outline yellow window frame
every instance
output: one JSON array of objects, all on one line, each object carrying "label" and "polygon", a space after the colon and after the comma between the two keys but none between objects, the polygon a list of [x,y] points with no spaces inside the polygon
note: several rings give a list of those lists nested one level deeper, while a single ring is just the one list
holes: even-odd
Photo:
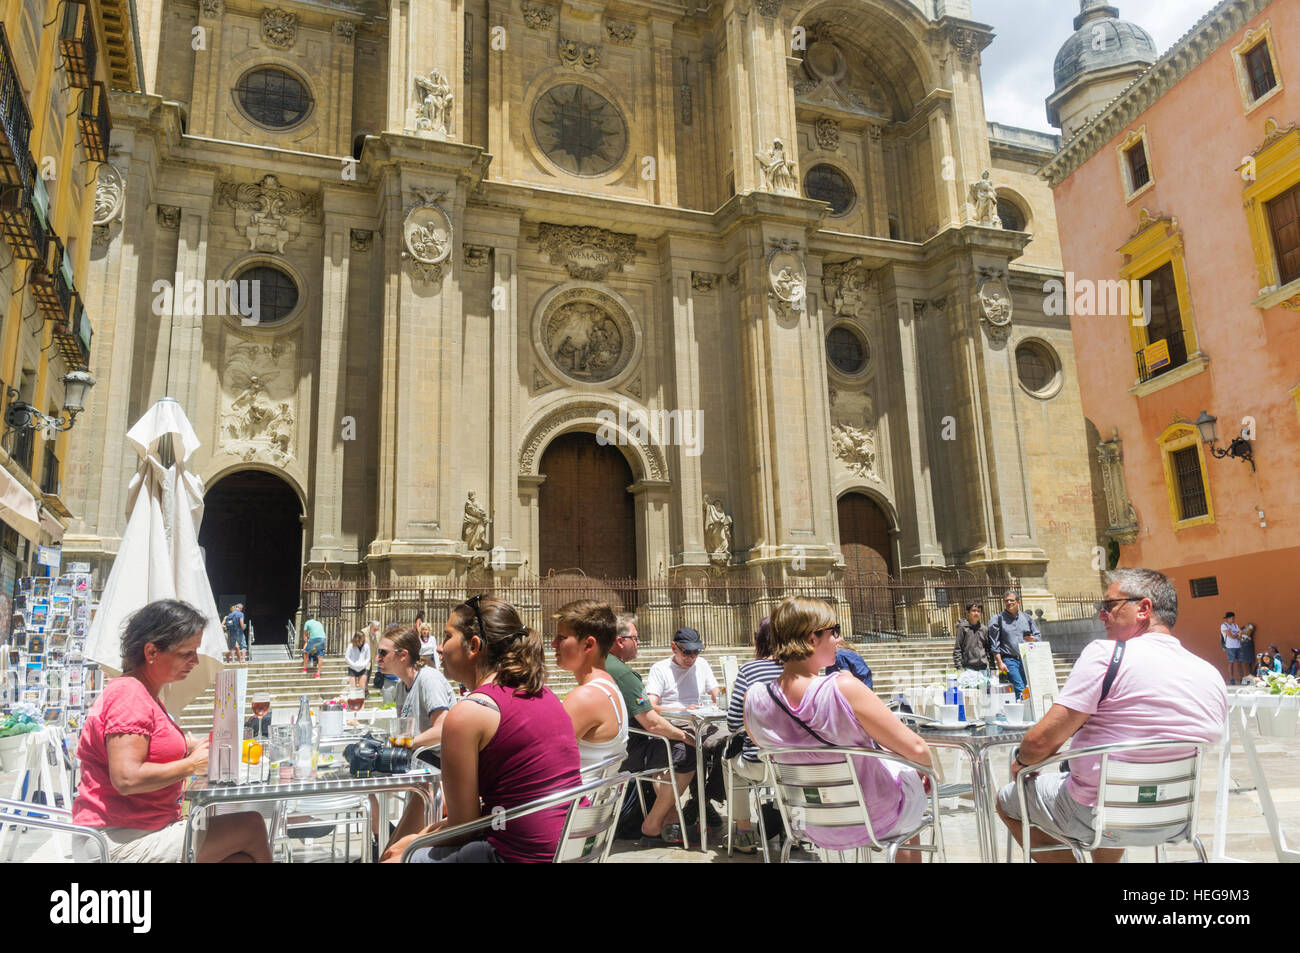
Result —
[{"label": "yellow window frame", "polygon": [[1137,295],[1130,301],[1135,317],[1128,323],[1136,374],[1137,368],[1137,353],[1150,344],[1146,325],[1141,319],[1145,312],[1145,303],[1141,298],[1142,280],[1166,264],[1172,264],[1179,307],[1181,325],[1184,332],[1188,361],[1200,355],[1185,258],[1184,240],[1175,218],[1163,216],[1156,218],[1145,208],[1140,211],[1138,230],[1119,250],[1126,262],[1120,270],[1121,281],[1134,282]]},{"label": "yellow window frame", "polygon": [[[1271,21],[1266,20],[1259,28],[1246,31],[1243,41],[1232,49],[1238,84],[1243,101],[1244,113],[1248,115],[1266,102],[1283,92],[1284,84],[1277,46],[1274,40],[1271,28]],[[1261,44],[1266,44],[1273,69],[1275,84],[1274,88],[1256,100],[1253,95],[1248,68],[1246,62],[1245,56]]]},{"label": "yellow window frame", "polygon": [[1300,420],[1300,385],[1298,385],[1290,391],[1290,395],[1295,405],[1297,413],[1298,420]]},{"label": "yellow window frame", "polygon": [[1281,128],[1275,119],[1270,118],[1265,125],[1265,139],[1241,168],[1241,175],[1247,181],[1242,195],[1258,271],[1261,296],[1280,289],[1280,274],[1266,204],[1300,182],[1300,129],[1293,123],[1286,129]]},{"label": "yellow window frame", "polygon": [[[1196,426],[1186,423],[1175,423],[1165,430],[1157,440],[1161,453],[1172,525],[1175,532],[1198,526],[1212,524],[1216,522],[1208,478],[1208,469],[1203,445]],[[1180,495],[1173,460],[1173,454],[1194,445],[1197,449],[1203,491],[1205,496],[1207,512],[1202,516],[1185,519],[1181,518]]]},{"label": "yellow window frame", "polygon": [[[1124,188],[1126,204],[1131,202],[1139,196],[1155,186],[1157,178],[1152,152],[1147,134],[1146,124],[1131,132],[1116,146],[1116,153],[1120,167],[1121,179]],[[1134,187],[1128,154],[1139,142],[1144,150],[1149,178],[1148,182],[1139,187]]]}]

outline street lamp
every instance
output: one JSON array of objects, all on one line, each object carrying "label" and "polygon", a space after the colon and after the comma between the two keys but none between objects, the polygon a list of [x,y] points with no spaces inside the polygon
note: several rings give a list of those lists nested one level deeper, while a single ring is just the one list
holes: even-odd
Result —
[{"label": "street lamp", "polygon": [[1236,458],[1251,463],[1252,471],[1256,470],[1251,442],[1246,436],[1247,431],[1243,429],[1240,435],[1234,438],[1226,449],[1220,449],[1217,445],[1217,418],[1204,411],[1195,422],[1203,442],[1216,459],[1222,459],[1228,457]]},{"label": "street lamp", "polygon": [[63,412],[57,417],[51,417],[41,412],[28,402],[18,400],[19,391],[13,387],[8,388],[8,396],[11,402],[5,412],[4,419],[6,430],[0,438],[0,445],[7,449],[13,434],[37,429],[47,432],[62,432],[71,429],[77,416],[85,407],[86,394],[96,381],[88,372],[77,370],[69,373],[62,378],[65,390]]}]

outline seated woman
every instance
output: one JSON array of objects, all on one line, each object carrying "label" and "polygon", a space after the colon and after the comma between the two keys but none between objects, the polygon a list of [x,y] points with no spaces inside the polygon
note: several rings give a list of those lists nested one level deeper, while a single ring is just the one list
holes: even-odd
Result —
[{"label": "seated woman", "polygon": [[348,670],[349,682],[352,689],[361,690],[365,688],[365,680],[370,664],[371,652],[365,634],[361,632],[357,632],[352,636],[351,643],[345,654],[345,659]]},{"label": "seated woman", "polygon": [[[380,640],[377,652],[379,668],[387,675],[395,675],[406,691],[399,712],[400,716],[416,720],[416,735],[412,741],[412,750],[441,744],[443,723],[456,698],[447,680],[431,664],[422,664],[419,657],[420,643],[416,628],[412,627],[394,632],[387,632]],[[419,829],[423,815],[423,803],[419,798],[411,797],[393,836],[394,841]]]},{"label": "seated woman", "polygon": [[[728,731],[734,733],[743,727],[745,699],[749,691],[760,685],[775,681],[782,674],[782,666],[771,658],[771,624],[769,618],[763,618],[754,634],[755,658],[740,666],[729,699],[727,717]],[[734,843],[735,849],[742,853],[754,853],[760,845],[751,825],[748,789],[737,782],[731,794],[730,815],[736,819],[737,834]],[[732,770],[743,778],[755,782],[761,782],[765,778],[766,770],[751,739],[746,737],[739,752],[731,760]]]},{"label": "seated woman", "polygon": [[[605,668],[606,659],[617,635],[617,619],[609,605],[591,600],[579,600],[561,607],[553,617],[557,624],[557,634],[553,642],[557,666],[574,674],[578,685],[565,697],[563,705],[573,723],[584,783],[616,774],[627,750],[628,716],[620,690]],[[596,764],[615,759],[598,773],[594,769]]]},{"label": "seated woman", "polygon": [[[873,692],[848,672],[822,676],[817,673],[834,663],[841,632],[830,605],[821,599],[787,596],[771,614],[772,657],[784,666],[777,681],[748,692],[745,703],[745,727],[760,749],[796,747],[812,749],[807,756],[787,756],[792,763],[824,763],[836,757],[816,754],[818,747],[882,748],[927,768],[932,764],[927,744],[899,720]],[[877,840],[916,828],[920,824],[928,802],[922,775],[908,767],[870,759],[853,759]],[[852,849],[869,843],[865,828],[821,829],[809,826],[804,832],[815,845],[832,850]],[[919,862],[919,851],[900,851],[899,861]]]},{"label": "seated woman", "polygon": [[[160,701],[160,692],[167,683],[182,681],[198,663],[198,649],[208,620],[194,607],[176,600],[158,600],[131,615],[120,643],[124,674],[110,681],[85,720],[76,755],[81,763],[81,777],[72,808],[74,824],[100,828],[110,843],[111,862],[182,862],[185,822],[180,819],[182,780],[208,771],[208,742],[184,734]],[[200,835],[196,856],[199,862],[271,862],[265,822],[258,813],[249,812],[210,817],[205,834]]]},{"label": "seated woman", "polygon": [[[525,627],[513,605],[478,595],[455,608],[446,624],[440,652],[444,671],[452,678],[474,689],[446,715],[442,731],[442,786],[448,820],[425,831],[472,822],[500,807],[508,809],[581,784],[574,727],[558,698],[544,684],[546,669],[541,635]],[[558,847],[567,807],[559,806],[515,820],[461,844],[441,846],[417,853],[419,862],[549,862]],[[406,837],[389,847],[384,860],[396,862],[411,839]]]}]

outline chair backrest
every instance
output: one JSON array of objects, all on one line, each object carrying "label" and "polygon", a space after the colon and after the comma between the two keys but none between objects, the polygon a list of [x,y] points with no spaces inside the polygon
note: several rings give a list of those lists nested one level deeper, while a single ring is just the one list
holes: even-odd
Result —
[{"label": "chair backrest", "polygon": [[[759,750],[760,759],[768,765],[773,782],[778,806],[788,832],[792,835],[801,830],[855,829],[864,830],[868,841],[874,848],[880,848],[860,784],[853,759],[859,757],[901,761],[897,756],[874,750],[850,748],[809,749],[803,748],[775,748]],[[792,754],[807,755],[811,750],[830,759],[820,763],[783,763],[780,759]]]},{"label": "chair backrest", "polygon": [[622,773],[605,779],[599,786],[574,799],[568,813],[554,860],[555,863],[603,863],[612,846],[625,790],[630,778],[630,774]]},{"label": "chair backrest", "polygon": [[725,688],[729,700],[733,691],[735,682],[738,676],[738,671],[739,665],[737,657],[732,655],[723,656],[721,663]]},{"label": "chair backrest", "polygon": [[581,777],[584,784],[599,780],[605,780],[613,777],[617,774],[622,763],[626,757],[626,750],[621,754],[616,754],[606,758],[581,770]]},{"label": "chair backrest", "polygon": [[[1131,831],[1173,825],[1190,824],[1189,832],[1194,836],[1198,810],[1201,765],[1204,746],[1175,742],[1163,742],[1170,756],[1167,760],[1140,762],[1120,759],[1110,752],[1100,755],[1096,829]],[[1145,742],[1135,748],[1157,750],[1160,743]],[[1112,746],[1112,750],[1125,750],[1120,746]]]}]

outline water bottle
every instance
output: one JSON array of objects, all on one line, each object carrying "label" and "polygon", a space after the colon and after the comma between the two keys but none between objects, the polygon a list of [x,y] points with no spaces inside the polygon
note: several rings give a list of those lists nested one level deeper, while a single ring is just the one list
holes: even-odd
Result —
[{"label": "water bottle", "polygon": [[308,696],[304,693],[301,697],[295,727],[294,776],[297,780],[309,779],[312,774],[314,742]]},{"label": "water bottle", "polygon": [[960,704],[959,693],[957,686],[957,680],[956,676],[948,676],[948,687],[945,692],[945,704]]}]

